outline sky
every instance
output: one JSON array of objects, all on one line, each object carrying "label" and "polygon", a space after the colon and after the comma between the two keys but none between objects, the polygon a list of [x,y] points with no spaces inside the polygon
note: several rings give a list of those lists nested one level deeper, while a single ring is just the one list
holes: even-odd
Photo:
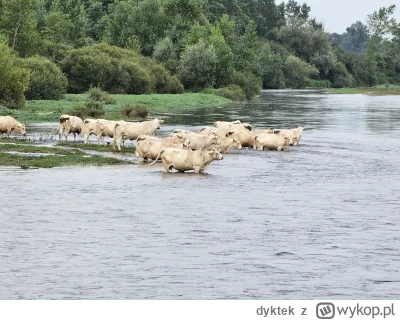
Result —
[{"label": "sky", "polygon": [[[305,3],[311,7],[310,17],[316,17],[318,21],[322,21],[324,23],[325,31],[332,33],[334,32],[338,33],[342,33],[346,31],[346,28],[357,21],[360,21],[366,24],[367,16],[375,11],[379,10],[380,7],[387,7],[393,4],[396,4],[396,9],[393,17],[400,23],[400,0],[295,0],[299,3]],[[276,1],[276,3],[280,3],[283,1]]]}]

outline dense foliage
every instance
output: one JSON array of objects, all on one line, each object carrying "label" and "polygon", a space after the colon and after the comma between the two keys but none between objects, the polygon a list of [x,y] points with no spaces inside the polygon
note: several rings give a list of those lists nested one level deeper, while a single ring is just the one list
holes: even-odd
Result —
[{"label": "dense foliage", "polygon": [[44,57],[36,56],[23,59],[21,59],[21,66],[30,70],[30,80],[28,89],[25,93],[25,97],[29,100],[57,100],[62,98],[66,92],[68,82],[66,77],[55,63]]},{"label": "dense foliage", "polygon": [[[5,38],[9,48],[4,59],[12,60],[13,53],[21,59],[34,59],[49,67],[49,63],[36,56],[43,56],[55,63],[67,75],[69,92],[84,92],[94,85],[111,93],[181,93],[184,89],[197,91],[205,89],[233,96],[251,98],[258,93],[260,88],[275,88],[315,86],[337,87],[352,86],[367,86],[382,83],[400,83],[400,25],[392,16],[395,9],[394,5],[380,9],[369,15],[365,23],[355,22],[342,34],[328,34],[321,23],[309,17],[311,9],[307,4],[290,0],[277,4],[272,0],[55,0],[1,0],[0,5],[0,34]],[[35,87],[35,94],[27,92],[27,98],[41,97],[49,98],[49,91],[56,90],[55,96],[61,96],[62,89],[43,88],[44,92],[38,92],[45,71],[31,73],[31,82],[37,84],[28,86],[29,70],[19,69],[11,62],[7,62],[11,69],[3,72],[22,72],[19,88],[0,88],[2,96],[15,101],[17,105],[22,103],[24,90]]]}]

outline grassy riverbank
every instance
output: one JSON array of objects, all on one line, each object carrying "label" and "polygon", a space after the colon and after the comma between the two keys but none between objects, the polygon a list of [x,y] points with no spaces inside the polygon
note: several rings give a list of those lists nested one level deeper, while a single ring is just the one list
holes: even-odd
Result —
[{"label": "grassy riverbank", "polygon": [[[140,104],[144,105],[149,111],[149,118],[153,113],[169,111],[177,111],[191,109],[197,109],[207,107],[211,107],[229,103],[231,100],[211,94],[191,93],[183,94],[162,94],[140,95],[113,95],[116,99],[117,103],[104,106],[105,114],[102,118],[115,120],[120,119],[129,119],[122,115],[121,110],[124,106]],[[37,100],[27,101],[24,108],[16,110],[6,108],[0,105],[0,115],[9,115],[14,117],[19,121],[24,123],[35,122],[57,122],[61,114],[68,114],[68,111],[75,107],[83,105],[86,99],[86,94],[67,94],[63,100]]]},{"label": "grassy riverbank", "polygon": [[[88,154],[83,151],[76,148],[82,145],[64,144],[61,146],[68,146],[68,148],[44,146],[39,146],[34,143],[23,141],[17,141],[6,139],[0,139],[0,166],[9,166],[25,168],[47,168],[69,166],[94,166],[115,165],[128,164],[130,162],[110,157],[106,157],[98,155]],[[95,146],[87,150],[106,151],[112,152],[111,146],[105,149],[108,146]],[[125,152],[134,152],[134,148],[124,148]]]},{"label": "grassy riverbank", "polygon": [[381,95],[400,95],[400,85],[379,85],[377,86],[372,87],[356,88],[330,88],[326,89],[327,93],[342,94],[360,94]]}]

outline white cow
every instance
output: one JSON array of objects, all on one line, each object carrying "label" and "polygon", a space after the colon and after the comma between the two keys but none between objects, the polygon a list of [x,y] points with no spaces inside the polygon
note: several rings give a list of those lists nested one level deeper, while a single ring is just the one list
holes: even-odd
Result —
[{"label": "white cow", "polygon": [[116,146],[118,147],[118,150],[121,150],[121,144],[123,140],[135,140],[141,135],[154,135],[157,129],[160,129],[162,123],[165,121],[157,118],[149,121],[138,122],[134,123],[127,122],[121,123],[115,125],[115,129],[113,143],[114,151]]},{"label": "white cow", "polygon": [[59,140],[61,141],[61,136],[64,135],[66,141],[68,141],[68,134],[73,133],[74,137],[74,141],[76,141],[76,134],[81,134],[82,129],[83,125],[83,122],[81,118],[74,116],[66,115],[62,115],[59,120],[59,124],[58,127],[57,132],[59,136]]},{"label": "white cow", "polygon": [[81,134],[83,137],[85,145],[86,144],[88,143],[89,137],[92,133],[93,134],[97,136],[97,120],[93,119],[85,119],[83,123]]},{"label": "white cow", "polygon": [[181,172],[192,170],[196,173],[200,173],[206,170],[211,162],[215,160],[222,160],[223,157],[219,151],[215,149],[211,150],[212,151],[206,150],[203,151],[199,150],[185,150],[173,148],[163,148],[157,158],[151,165],[152,165],[161,157],[163,165],[163,172],[169,172],[173,168]]},{"label": "white cow", "polygon": [[12,132],[17,132],[23,135],[24,136],[26,136],[26,133],[25,124],[22,124],[12,117],[10,116],[0,116],[0,137],[2,137],[3,133],[6,133],[8,139]]},{"label": "white cow", "polygon": [[264,134],[257,135],[255,138],[255,142],[253,148],[253,149],[258,150],[263,150],[265,146],[268,150],[288,151],[288,147],[290,143],[290,138],[284,135],[279,134],[279,130],[274,133]]}]

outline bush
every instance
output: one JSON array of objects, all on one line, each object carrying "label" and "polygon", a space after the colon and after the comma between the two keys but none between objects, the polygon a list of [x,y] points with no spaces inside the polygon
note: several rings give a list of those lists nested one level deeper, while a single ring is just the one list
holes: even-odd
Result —
[{"label": "bush", "polygon": [[207,46],[202,40],[200,42],[194,45],[188,46],[182,56],[178,70],[178,75],[185,88],[196,90],[202,89],[213,86],[215,82],[216,73],[217,57],[213,46]]},{"label": "bush", "polygon": [[106,104],[115,104],[116,102],[116,98],[115,98],[107,92],[104,91],[97,87],[91,87],[87,93],[87,100],[90,101],[90,100],[94,101],[103,102]]},{"label": "bush", "polygon": [[319,80],[311,79],[311,87],[316,88],[331,88],[332,86],[332,84],[330,80]]},{"label": "bush", "polygon": [[140,118],[144,119],[147,118],[149,112],[147,108],[144,105],[138,104],[134,106],[129,105],[125,105],[121,110],[122,115],[127,117],[130,118]]},{"label": "bush", "polygon": [[248,73],[236,72],[238,71],[234,72],[234,77],[233,81],[235,85],[239,86],[243,89],[245,96],[246,100],[250,100],[254,97],[260,93],[262,86],[262,80],[259,78],[250,73]]},{"label": "bush", "polygon": [[82,119],[85,119],[87,116],[87,111],[85,105],[77,105],[69,109],[67,113],[70,115],[78,117]]},{"label": "bush", "polygon": [[61,100],[66,92],[68,82],[66,77],[57,65],[45,57],[36,56],[24,59],[20,59],[21,65],[31,71],[30,84],[24,96],[29,100]]},{"label": "bush", "polygon": [[344,64],[340,62],[336,62],[334,66],[330,71],[328,75],[328,78],[331,82],[333,87],[335,88],[352,87],[354,82],[352,75],[348,72]]},{"label": "bush", "polygon": [[298,89],[308,87],[311,83],[310,76],[319,74],[318,69],[302,60],[292,55],[287,58],[284,70],[285,73],[286,83],[288,87]]},{"label": "bush", "polygon": [[3,43],[0,37],[0,100],[3,105],[9,108],[20,108],[24,106],[25,100],[24,92],[28,89],[29,84],[30,72],[28,69],[19,66],[19,61],[13,54],[7,44]]},{"label": "bush", "polygon": [[92,86],[96,86],[111,93],[131,94],[160,93],[180,92],[182,85],[174,79],[164,67],[157,64],[149,58],[144,57],[138,53],[131,50],[124,49],[104,44],[97,44],[92,46],[71,50],[67,56],[61,62],[61,68],[67,75],[69,82],[69,91],[73,93],[81,93],[86,91]]},{"label": "bush", "polygon": [[234,101],[242,101],[246,99],[245,93],[241,87],[237,85],[231,85],[229,86],[217,89],[208,89],[204,91],[205,93],[214,94],[218,96],[221,96]]},{"label": "bush", "polygon": [[98,118],[104,115],[105,113],[103,105],[101,102],[90,100],[89,100],[85,103],[85,107],[87,115],[87,116],[95,118]]},{"label": "bush", "polygon": [[79,105],[72,108],[68,111],[68,114],[79,117],[83,119],[87,117],[99,118],[105,114],[104,108],[102,103],[98,101],[89,100],[88,99],[84,105]]}]

